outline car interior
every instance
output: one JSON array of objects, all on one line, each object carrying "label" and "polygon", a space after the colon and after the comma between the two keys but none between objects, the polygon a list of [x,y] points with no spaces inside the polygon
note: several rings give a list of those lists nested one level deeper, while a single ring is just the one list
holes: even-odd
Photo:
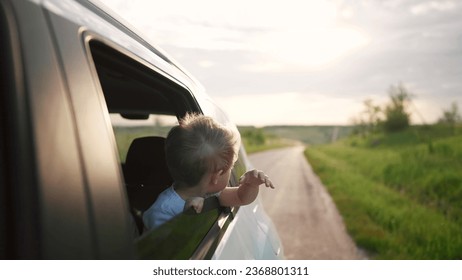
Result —
[{"label": "car interior", "polygon": [[[139,232],[143,232],[141,213],[148,209],[162,191],[171,185],[173,181],[168,171],[165,161],[164,145],[167,127],[163,129],[164,133],[156,133],[155,129],[150,129],[154,124],[148,120],[153,115],[165,115],[179,118],[189,111],[198,111],[194,106],[195,102],[188,91],[137,60],[110,47],[98,41],[90,41],[90,47],[92,56],[104,96],[108,111],[112,115],[117,114],[126,121],[122,124],[112,123],[115,134],[125,134],[132,142],[123,146],[118,145],[121,156],[121,164],[131,211],[136,221]],[[140,130],[144,130],[144,135],[140,136]],[[146,124],[140,124],[142,120],[146,120]]]}]

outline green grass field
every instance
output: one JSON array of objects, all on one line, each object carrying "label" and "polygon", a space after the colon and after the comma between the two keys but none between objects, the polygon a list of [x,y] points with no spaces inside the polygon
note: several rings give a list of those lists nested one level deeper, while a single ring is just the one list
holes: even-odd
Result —
[{"label": "green grass field", "polygon": [[262,128],[268,134],[277,136],[281,138],[286,138],[296,140],[311,145],[316,144],[320,144],[329,143],[333,140],[344,138],[350,134],[354,127],[348,126],[267,126]]},{"label": "green grass field", "polygon": [[[294,145],[296,140],[284,138],[268,133],[263,130],[252,127],[248,127],[244,128],[239,128],[241,134],[242,142],[247,152],[248,153],[252,153],[272,149]],[[131,143],[135,138],[147,136],[159,136],[166,137],[172,126],[153,126],[149,127],[145,126],[113,126],[116,141],[121,162],[125,162],[125,157]]]},{"label": "green grass field", "polygon": [[[246,149],[247,153],[251,153],[293,145],[299,142],[307,144],[318,144],[331,142],[334,133],[337,138],[344,138],[353,128],[346,126],[271,126],[260,128],[256,128],[252,126],[240,126],[239,129],[242,138],[242,142]],[[121,162],[125,162],[125,157],[128,149],[134,138],[146,136],[159,136],[166,137],[172,126],[150,126],[114,126],[114,131]]]},{"label": "green grass field", "polygon": [[462,136],[454,136],[437,127],[431,128],[414,127],[405,132],[388,135],[378,135],[366,138],[355,137],[342,140],[333,144],[311,147],[304,152],[316,172],[328,189],[344,219],[349,232],[359,246],[367,250],[371,258],[380,259],[462,259]]},{"label": "green grass field", "polygon": [[238,130],[242,132],[241,133],[246,131],[259,130],[266,135],[274,138],[285,139],[289,139],[295,141],[301,142],[305,144],[319,144],[330,143],[334,139],[339,139],[347,137],[353,130],[353,126],[286,126],[267,126],[260,128],[256,128],[252,126],[240,126]]}]

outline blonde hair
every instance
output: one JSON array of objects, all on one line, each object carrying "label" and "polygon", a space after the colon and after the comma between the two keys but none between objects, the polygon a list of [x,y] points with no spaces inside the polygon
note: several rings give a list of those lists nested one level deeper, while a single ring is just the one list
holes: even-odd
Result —
[{"label": "blonde hair", "polygon": [[174,180],[180,185],[193,186],[197,185],[207,172],[217,172],[221,170],[226,171],[231,168],[237,156],[240,140],[240,135],[229,128],[218,123],[211,118],[203,115],[188,113],[184,118],[179,121],[179,124],[171,129],[167,137],[165,146],[167,165]]}]

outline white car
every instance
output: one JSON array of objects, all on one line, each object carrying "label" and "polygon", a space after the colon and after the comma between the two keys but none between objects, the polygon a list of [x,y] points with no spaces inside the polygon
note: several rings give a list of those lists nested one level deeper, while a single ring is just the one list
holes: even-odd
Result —
[{"label": "white car", "polygon": [[[170,126],[188,112],[202,113],[236,129],[225,114],[205,93],[203,88],[168,56],[154,47],[107,10],[90,1],[78,0],[0,0],[0,56],[1,60],[0,111],[0,259],[280,259],[284,257],[281,243],[272,223],[265,213],[259,199],[245,207],[221,208],[215,199],[208,200],[203,214],[183,214],[155,231],[144,231],[140,215],[155,199],[156,194],[171,183],[163,158],[163,140]],[[229,185],[235,185],[239,177],[251,167],[243,147]]]}]

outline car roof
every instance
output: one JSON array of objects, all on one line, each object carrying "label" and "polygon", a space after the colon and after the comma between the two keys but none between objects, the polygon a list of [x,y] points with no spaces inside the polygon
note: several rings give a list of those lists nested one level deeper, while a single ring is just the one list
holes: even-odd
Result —
[{"label": "car roof", "polygon": [[[146,40],[144,35],[99,1],[95,0],[43,0],[42,4],[44,8],[75,22],[83,27],[83,32],[90,32],[101,38],[107,38],[146,63],[157,68],[161,72],[176,80],[190,91],[193,92],[196,99],[210,99],[207,95],[203,86],[177,62],[157,46]],[[37,0],[30,0],[34,2]]]}]

